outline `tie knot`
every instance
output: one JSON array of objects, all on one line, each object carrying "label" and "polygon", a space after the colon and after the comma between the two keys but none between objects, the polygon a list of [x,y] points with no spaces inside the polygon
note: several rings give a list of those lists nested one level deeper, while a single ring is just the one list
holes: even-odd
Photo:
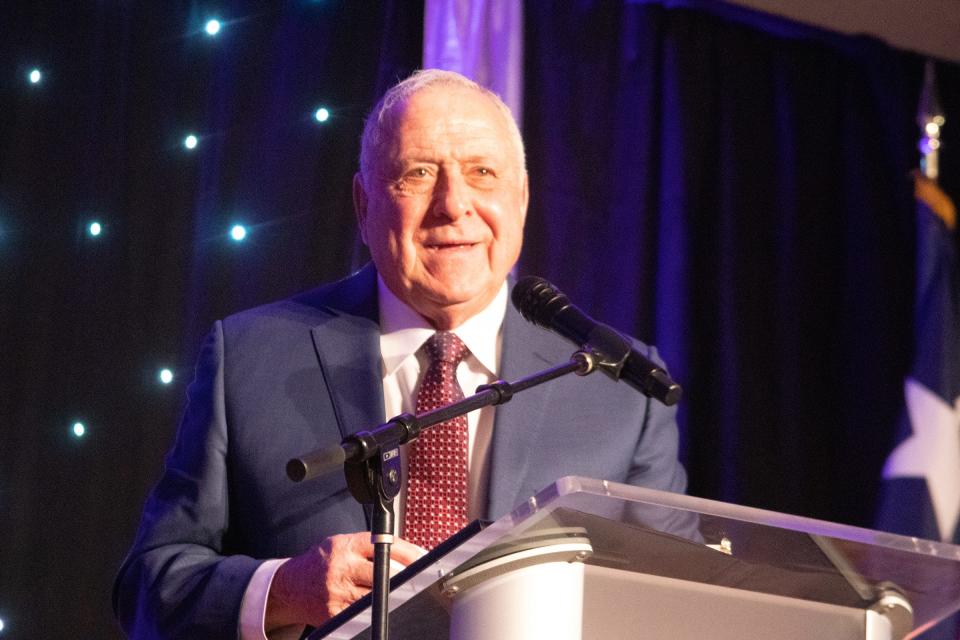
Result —
[{"label": "tie knot", "polygon": [[447,363],[457,366],[470,351],[467,347],[454,333],[446,331],[441,331],[434,334],[425,344],[426,352],[433,363],[438,361]]}]

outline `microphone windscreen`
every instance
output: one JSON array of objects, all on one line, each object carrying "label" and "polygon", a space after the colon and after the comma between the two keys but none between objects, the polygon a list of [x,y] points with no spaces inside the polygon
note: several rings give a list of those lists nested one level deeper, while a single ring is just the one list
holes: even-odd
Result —
[{"label": "microphone windscreen", "polygon": [[535,276],[527,276],[520,279],[513,288],[511,295],[512,303],[524,318],[530,322],[549,329],[557,313],[570,306],[569,299],[545,279]]}]

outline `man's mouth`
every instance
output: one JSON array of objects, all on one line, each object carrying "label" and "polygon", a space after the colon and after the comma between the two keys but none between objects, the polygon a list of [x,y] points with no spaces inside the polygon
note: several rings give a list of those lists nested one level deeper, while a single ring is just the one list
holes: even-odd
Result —
[{"label": "man's mouth", "polygon": [[437,242],[435,243],[426,243],[425,247],[430,250],[443,251],[449,251],[470,249],[478,244],[474,242]]}]

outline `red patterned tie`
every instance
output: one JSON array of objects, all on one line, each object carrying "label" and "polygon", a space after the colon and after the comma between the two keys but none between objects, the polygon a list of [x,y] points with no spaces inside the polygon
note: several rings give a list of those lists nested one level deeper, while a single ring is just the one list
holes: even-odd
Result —
[{"label": "red patterned tie", "polygon": [[[466,415],[429,427],[411,444],[406,497],[404,538],[427,549],[431,549],[467,524],[468,436]],[[419,387],[415,409],[417,414],[441,407],[463,398],[464,394],[456,378],[456,367],[470,351],[455,334],[448,332],[437,332],[423,345],[431,361]]]}]

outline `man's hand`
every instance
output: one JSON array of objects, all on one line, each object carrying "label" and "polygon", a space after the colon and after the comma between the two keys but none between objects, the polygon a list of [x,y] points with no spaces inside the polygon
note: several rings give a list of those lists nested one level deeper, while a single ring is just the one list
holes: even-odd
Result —
[{"label": "man's hand", "polygon": [[[373,562],[374,549],[368,532],[331,536],[303,554],[292,558],[279,567],[273,579],[267,601],[265,627],[267,632],[292,624],[319,626],[371,590],[373,581]],[[424,555],[424,549],[396,537],[391,549],[391,560],[406,566]]]}]

